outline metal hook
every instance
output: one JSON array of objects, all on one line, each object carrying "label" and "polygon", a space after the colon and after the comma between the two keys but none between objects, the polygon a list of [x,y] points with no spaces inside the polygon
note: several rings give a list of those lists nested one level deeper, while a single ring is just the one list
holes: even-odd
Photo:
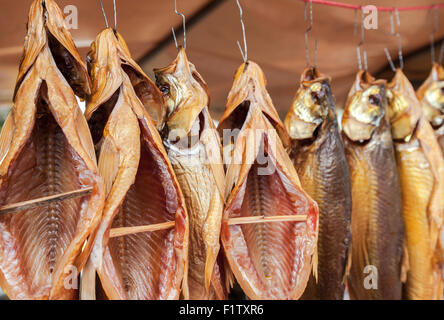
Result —
[{"label": "metal hook", "polygon": [[[186,49],[186,20],[185,15],[177,10],[177,1],[175,0],[174,3],[174,10],[176,14],[181,16],[182,17],[183,27],[184,48]],[[174,41],[177,49],[178,49],[178,45],[177,40],[175,33],[174,28],[172,28],[172,32]]]},{"label": "metal hook", "polygon": [[[401,71],[404,67],[403,55],[402,50],[402,38],[400,33],[395,31],[393,13],[391,10],[390,15],[391,34],[397,37],[398,39],[398,54],[400,67]],[[387,54],[389,49],[385,48],[384,48],[392,70],[396,71],[396,68],[394,68],[394,64],[389,54]],[[399,12],[397,8],[394,8],[395,18],[396,16],[396,22],[397,26],[400,26],[400,23]]]},{"label": "metal hook", "polygon": [[239,2],[239,0],[236,0],[238,8],[239,8],[240,15],[240,19],[242,30],[243,36],[244,50],[242,50],[241,46],[239,41],[237,41],[237,44],[241,53],[244,63],[246,63],[248,59],[248,54],[246,38],[245,27],[243,20],[243,11],[241,6]]},{"label": "metal hook", "polygon": [[436,62],[435,51],[435,34],[438,29],[438,13],[437,8],[435,5],[429,12],[430,16],[432,14],[432,10],[434,10],[433,13],[433,17],[432,21],[433,25],[432,31],[430,34],[430,44],[432,65]]},{"label": "metal hook", "polygon": [[[308,68],[310,64],[309,57],[309,50],[308,37],[308,33],[312,30],[313,24],[313,15],[312,4],[312,0],[310,0],[309,3],[309,24],[308,28],[305,31],[305,47],[306,61],[306,65]],[[307,2],[304,2],[304,20],[307,21]]]},{"label": "metal hook", "polygon": [[117,28],[117,9],[116,0],[113,0],[114,12],[114,30],[118,29]]},{"label": "metal hook", "polygon": [[441,46],[440,50],[438,63],[441,64],[442,64],[443,57],[444,53],[444,39],[441,44]]},{"label": "metal hook", "polygon": [[[362,70],[363,64],[362,66],[361,53],[361,48],[364,44],[365,37],[364,32],[364,12],[361,6],[361,38],[359,44],[358,42],[357,51],[358,65],[360,70]],[[367,71],[368,67],[367,58],[367,54],[365,50],[364,51],[363,55],[364,57],[364,70]],[[356,18],[356,22],[357,24],[357,20]]]},{"label": "metal hook", "polygon": [[393,72],[396,72],[396,68],[392,60],[389,52],[387,48],[384,48],[384,50],[386,54],[389,64]]},{"label": "metal hook", "polygon": [[102,0],[99,0],[102,12],[103,15],[105,20],[106,28],[109,28],[108,22],[107,18],[106,13],[103,6]]}]

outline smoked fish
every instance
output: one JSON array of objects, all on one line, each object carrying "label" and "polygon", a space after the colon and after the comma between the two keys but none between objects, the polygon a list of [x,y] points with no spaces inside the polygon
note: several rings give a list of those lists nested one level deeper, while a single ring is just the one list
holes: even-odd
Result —
[{"label": "smoked fish", "polygon": [[427,106],[422,107],[410,82],[399,68],[388,86],[387,93],[391,128],[402,192],[402,210],[405,228],[405,236],[408,255],[408,265],[407,278],[403,288],[403,298],[419,300],[442,299],[443,295],[443,251],[440,233],[442,229],[444,216],[444,158],[431,126],[424,116]]},{"label": "smoked fish", "polygon": [[404,231],[401,208],[401,194],[387,109],[386,86],[385,80],[375,80],[368,72],[359,71],[348,97],[342,120],[342,135],[345,152],[350,172],[352,196],[352,212],[351,216],[352,232],[352,257],[351,266],[348,282],[351,299],[366,300],[384,299],[382,300],[401,299],[401,273]]},{"label": "smoked fish", "polygon": [[[222,223],[221,238],[229,264],[238,282],[249,299],[298,299],[305,289],[311,269],[317,267],[311,258],[315,251],[318,229],[318,206],[302,188],[296,172],[285,148],[289,146],[290,140],[287,132],[278,115],[266,90],[266,82],[263,72],[256,63],[249,61],[240,66],[235,75],[233,85],[228,97],[227,105],[218,128],[223,140],[224,163],[227,163],[225,194],[226,201]],[[230,224],[229,219],[235,218],[242,219],[256,217],[292,216],[293,215],[307,216],[303,221],[279,221],[245,224]]]},{"label": "smoked fish", "polygon": [[86,98],[90,91],[90,82],[86,69],[64,22],[64,16],[53,0],[36,0],[31,4],[23,55],[21,61],[13,99],[14,103],[0,134],[0,206],[92,187],[92,194],[47,204],[34,208],[0,215],[0,285],[10,299],[74,299],[78,297],[77,280],[91,250],[94,232],[99,224],[104,203],[104,184],[98,173],[93,144],[87,123],[75,97]]},{"label": "smoked fish", "polygon": [[319,231],[317,247],[318,269],[311,275],[302,299],[311,299],[342,300],[344,295],[345,277],[349,246],[351,239],[350,223],[351,207],[351,192],[349,171],[335,113],[334,99],[331,91],[329,78],[321,74],[314,68],[307,68],[302,73],[300,86],[284,122],[291,139],[291,146],[290,157],[293,162],[304,190],[317,202],[319,209]]},{"label": "smoked fish", "polygon": [[[217,260],[220,250],[220,234],[221,222],[224,204],[224,170],[222,161],[220,140],[209,111],[209,91],[205,82],[194,66],[188,59],[184,48],[180,48],[176,59],[167,67],[154,70],[157,84],[164,96],[167,107],[167,116],[162,133],[163,142],[185,198],[189,218],[190,230],[187,285],[184,291],[184,298],[196,300],[213,299],[227,299],[228,289],[223,275],[224,268]],[[219,261],[223,262],[222,256]]]},{"label": "smoked fish", "polygon": [[444,154],[444,68],[436,62],[433,66],[429,76],[417,91],[417,96],[422,106],[424,115],[431,125],[439,142],[441,150]]},{"label": "smoked fish", "polygon": [[[187,266],[188,238],[188,219],[183,196],[156,127],[162,125],[165,113],[162,95],[155,85],[145,74],[132,58],[123,38],[117,31],[107,28],[98,34],[88,55],[88,68],[93,84],[92,95],[88,102],[85,113],[99,157],[98,169],[105,182],[106,198],[103,215],[91,256],[91,267],[96,270],[107,298],[114,300],[141,300],[178,299]],[[151,225],[173,221],[176,225],[170,229],[137,233],[110,238],[110,229]]]}]

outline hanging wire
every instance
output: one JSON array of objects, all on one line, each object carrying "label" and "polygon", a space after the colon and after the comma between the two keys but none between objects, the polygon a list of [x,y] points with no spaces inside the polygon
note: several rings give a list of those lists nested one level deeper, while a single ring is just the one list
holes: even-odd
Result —
[{"label": "hanging wire", "polygon": [[354,21],[353,34],[354,36],[357,35],[357,27],[358,15],[358,11],[356,8],[354,11]]},{"label": "hanging wire", "polygon": [[442,64],[443,57],[444,53],[444,39],[441,44],[441,46],[440,50],[438,63],[441,64]]},{"label": "hanging wire", "polygon": [[[358,42],[357,51],[358,66],[361,71],[363,68],[362,60],[361,55],[361,48],[364,44],[365,37],[364,30],[364,12],[361,7],[361,28],[360,26],[361,34],[361,38],[359,44]],[[368,70],[367,55],[366,51],[364,50],[363,56],[364,58],[364,70],[366,71]],[[357,25],[357,18],[355,21],[356,25]],[[357,30],[357,26],[356,27]]]},{"label": "hanging wire", "polygon": [[438,9],[436,6],[429,10],[429,15],[432,15],[433,13],[432,22],[432,31],[430,34],[430,43],[431,55],[431,59],[432,65],[436,62],[435,51],[435,34],[438,29]]},{"label": "hanging wire", "polygon": [[117,9],[116,0],[113,0],[114,12],[114,29],[117,30]]},{"label": "hanging wire", "polygon": [[102,0],[99,0],[103,16],[104,16],[106,28],[109,28],[108,22],[107,18],[106,13],[103,6]]},{"label": "hanging wire", "polygon": [[238,46],[243,59],[244,63],[246,63],[248,59],[248,54],[246,37],[245,26],[243,20],[243,11],[241,6],[239,2],[239,0],[236,0],[238,8],[239,8],[240,15],[240,19],[242,30],[243,36],[244,50],[242,50],[239,40],[237,43]]},{"label": "hanging wire", "polygon": [[309,25],[307,29],[305,31],[305,44],[306,66],[309,67],[310,63],[309,56],[309,52],[308,33],[312,30],[313,22],[313,15],[312,4],[312,0],[310,0],[309,3],[309,19],[307,17],[307,11],[308,5],[307,7],[307,2],[304,3],[304,20],[307,21],[307,18],[309,21]]},{"label": "hanging wire", "polygon": [[[390,17],[391,35],[396,36],[398,39],[398,55],[400,67],[401,71],[404,67],[404,63],[402,49],[402,38],[400,33],[399,32],[395,32],[394,20],[393,13],[394,12],[395,14],[396,22],[397,26],[400,26],[399,10],[395,7],[393,12],[390,12]],[[396,68],[391,58],[389,52],[387,48],[383,48],[386,53],[390,66],[394,72],[395,70],[396,72]]]},{"label": "hanging wire", "polygon": [[[174,3],[174,10],[176,14],[181,16],[182,17],[183,27],[184,48],[185,50],[186,48],[186,20],[185,15],[177,10],[177,1],[175,0]],[[172,29],[172,33],[176,48],[178,49],[178,45],[177,40],[174,29],[174,26]]]}]

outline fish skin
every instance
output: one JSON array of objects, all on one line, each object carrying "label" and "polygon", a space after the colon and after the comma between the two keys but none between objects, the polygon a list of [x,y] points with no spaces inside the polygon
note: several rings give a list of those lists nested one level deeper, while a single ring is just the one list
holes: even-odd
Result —
[{"label": "fish skin", "polygon": [[[91,195],[51,204],[17,213],[2,215],[0,219],[0,285],[10,299],[77,299],[78,293],[72,273],[81,271],[91,250],[95,231],[100,220],[104,202],[104,189],[103,182],[98,173],[93,144],[86,121],[77,103],[75,95],[86,96],[90,90],[89,77],[64,22],[63,14],[53,0],[36,0],[31,5],[27,33],[14,96],[14,104],[0,135],[0,152],[2,161],[0,165],[0,205],[34,199],[87,187],[93,187]],[[66,56],[65,65],[59,61],[59,54]],[[75,285],[68,288],[67,283]]]},{"label": "fish skin", "polygon": [[[283,124],[279,119],[265,87],[265,77],[259,66],[249,60],[237,70],[232,88],[228,97],[227,106],[218,129],[224,140],[224,149],[232,150],[233,156],[228,155],[224,162],[228,163],[225,194],[226,199],[221,234],[224,250],[231,268],[238,282],[247,296],[251,299],[298,299],[304,291],[312,265],[311,259],[315,249],[317,236],[318,210],[316,203],[302,189],[296,172],[283,145],[289,145],[289,137]],[[300,222],[279,222],[242,225],[228,225],[228,219],[235,217],[261,215],[269,216],[307,214],[307,220]],[[225,129],[238,130],[237,138],[228,140],[225,136]],[[266,168],[259,157],[268,156],[270,167]]]},{"label": "fish skin", "polygon": [[[163,98],[155,86],[132,59],[123,38],[111,28],[107,28],[97,36],[88,56],[90,73],[93,83],[92,95],[85,111],[99,155],[99,171],[104,178],[107,195],[102,219],[88,264],[89,273],[86,281],[94,281],[93,272],[97,271],[104,293],[108,299],[115,300],[141,300],[178,299],[187,266],[188,236],[188,217],[183,196],[157,130],[156,126],[162,124],[164,111]],[[140,233],[109,239],[110,228],[149,225],[175,220],[175,228],[145,233]],[[84,296],[91,299],[95,299],[95,292],[85,291]],[[86,282],[84,287],[94,291],[94,285]],[[150,114],[153,114],[157,121],[151,119]],[[99,291],[96,296],[100,297],[103,293]]]},{"label": "fish skin", "polygon": [[430,122],[434,131],[441,149],[444,154],[444,70],[442,66],[437,63],[434,63],[429,76],[417,91],[417,96],[422,106],[425,118]]},{"label": "fish skin", "polygon": [[[225,282],[225,273],[229,271],[217,260],[220,252],[220,232],[222,215],[224,204],[223,192],[224,188],[224,175],[219,138],[208,109],[209,97],[207,85],[187,58],[184,48],[180,48],[176,59],[167,67],[154,70],[159,88],[169,86],[168,93],[164,94],[168,110],[163,134],[164,144],[170,160],[184,195],[190,220],[189,260],[187,282],[187,290],[184,290],[184,298],[194,300],[221,299],[227,299],[229,289]],[[176,140],[178,136],[184,140]]]},{"label": "fish skin", "polygon": [[[350,92],[341,126],[349,131],[343,130],[342,135],[345,152],[350,171],[352,194],[352,213],[351,217],[352,231],[352,257],[350,273],[348,277],[348,282],[351,299],[366,300],[396,300],[401,299],[401,272],[404,230],[401,207],[401,193],[388,117],[386,111],[387,101],[385,93],[386,82],[382,80],[376,80],[366,72],[360,71]],[[376,267],[377,271],[376,289],[366,289],[364,285],[373,283],[368,277],[373,275],[373,270],[364,270],[369,265]],[[353,117],[353,109],[370,114],[360,114],[361,122]],[[365,132],[367,139],[362,140],[362,132]],[[353,106],[357,102],[360,106]],[[356,128],[361,129],[358,133]]]},{"label": "fish skin", "polygon": [[[398,69],[393,79],[388,85],[389,91],[389,108],[391,116],[391,125],[401,186],[403,203],[403,216],[406,232],[405,236],[408,255],[408,265],[407,278],[403,288],[403,298],[411,300],[438,300],[443,298],[443,253],[440,235],[442,229],[444,216],[444,158],[436,138],[433,133],[433,129],[424,116],[423,111],[412,86],[402,71]],[[398,135],[400,131],[404,135]]]},{"label": "fish skin", "polygon": [[[319,207],[319,231],[317,249],[318,268],[310,277],[305,291],[301,299],[342,300],[344,296],[346,269],[351,233],[350,219],[351,211],[351,191],[349,171],[334,109],[334,102],[330,87],[330,80],[311,67],[303,71],[301,78],[301,85],[297,92],[292,107],[288,113],[284,122],[291,138],[291,146],[290,157],[294,164],[303,188],[317,203]],[[315,117],[305,123],[299,114],[304,110],[308,110],[312,114],[321,114],[320,123],[315,123]],[[294,126],[311,126],[310,136],[304,136],[298,135],[299,131],[292,135]],[[310,94],[310,101],[304,100],[306,94]],[[314,94],[317,101],[312,98]]]}]

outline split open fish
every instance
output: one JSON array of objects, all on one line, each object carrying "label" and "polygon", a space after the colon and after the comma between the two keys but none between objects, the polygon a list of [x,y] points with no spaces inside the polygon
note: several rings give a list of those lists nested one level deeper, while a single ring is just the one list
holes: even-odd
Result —
[{"label": "split open fish", "polygon": [[84,99],[90,92],[90,84],[87,72],[64,22],[64,16],[53,0],[35,0],[31,5],[23,54],[15,89],[13,106],[0,133],[0,204],[5,205],[59,194],[85,188],[92,187],[92,194],[52,203],[14,213],[0,215],[0,284],[10,299],[77,299],[77,278],[86,261],[93,243],[93,234],[99,223],[104,202],[104,185],[98,174],[94,148],[87,123],[78,105],[75,94]]},{"label": "split open fish", "polygon": [[410,82],[399,68],[393,79],[388,85],[387,93],[391,126],[402,192],[402,204],[406,243],[408,252],[408,269],[406,282],[404,286],[403,297],[407,299],[418,299],[422,300],[443,299],[443,251],[440,233],[442,229],[444,216],[444,158],[431,126],[424,116],[423,110],[426,111],[429,106],[421,106]]},{"label": "split open fish", "polygon": [[154,70],[158,86],[162,92],[166,101],[167,109],[167,118],[162,132],[164,144],[185,198],[190,224],[190,231],[187,286],[183,296],[188,299],[227,299],[228,290],[223,263],[223,257],[217,261],[220,250],[220,232],[224,201],[224,174],[219,137],[209,112],[209,95],[207,85],[192,63],[188,60],[184,48],[180,48],[176,59],[167,67]]},{"label": "split open fish", "polygon": [[433,66],[429,76],[417,91],[417,96],[422,106],[425,118],[430,122],[440,145],[441,150],[444,154],[444,68],[436,62]]},{"label": "split open fish", "polygon": [[343,299],[345,285],[344,280],[348,258],[349,245],[351,241],[350,223],[351,207],[351,192],[349,171],[335,113],[334,101],[330,87],[330,79],[322,74],[315,68],[307,68],[302,73],[300,86],[285,120],[285,125],[291,139],[291,146],[290,157],[294,164],[303,188],[317,203],[319,207],[319,231],[317,247],[318,267],[315,273],[311,275],[302,299]]},{"label": "split open fish", "polygon": [[359,71],[349,94],[342,121],[342,135],[345,152],[350,172],[352,196],[352,213],[351,217],[352,231],[352,261],[348,281],[351,298],[360,300],[371,299],[397,300],[401,298],[401,270],[402,264],[404,231],[401,208],[401,194],[387,110],[386,85],[385,80],[375,80],[368,72]]},{"label": "split open fish", "polygon": [[[289,146],[289,137],[278,115],[266,90],[266,82],[263,72],[256,63],[249,61],[240,66],[235,75],[233,86],[229,94],[226,108],[218,128],[223,140],[224,162],[228,164],[225,191],[226,200],[221,233],[222,241],[229,264],[236,278],[246,295],[252,299],[298,299],[305,289],[311,268],[312,256],[315,251],[317,237],[318,215],[317,205],[301,187],[299,179],[285,148]],[[270,217],[299,215],[307,217],[305,221],[286,221],[245,224],[229,224],[227,219],[260,216]]]},{"label": "split open fish", "polygon": [[[107,28],[97,36],[88,55],[88,67],[93,84],[92,95],[87,104],[86,114],[99,157],[99,171],[104,179],[107,194],[102,219],[91,256],[91,267],[97,271],[103,290],[109,299],[141,300],[178,299],[187,265],[188,235],[188,219],[184,200],[156,127],[162,125],[165,113],[163,99],[160,92],[131,57],[128,49],[121,35],[111,28]],[[164,223],[171,221],[176,223],[171,229],[137,233],[113,238],[109,237],[111,228],[133,227]]]}]

